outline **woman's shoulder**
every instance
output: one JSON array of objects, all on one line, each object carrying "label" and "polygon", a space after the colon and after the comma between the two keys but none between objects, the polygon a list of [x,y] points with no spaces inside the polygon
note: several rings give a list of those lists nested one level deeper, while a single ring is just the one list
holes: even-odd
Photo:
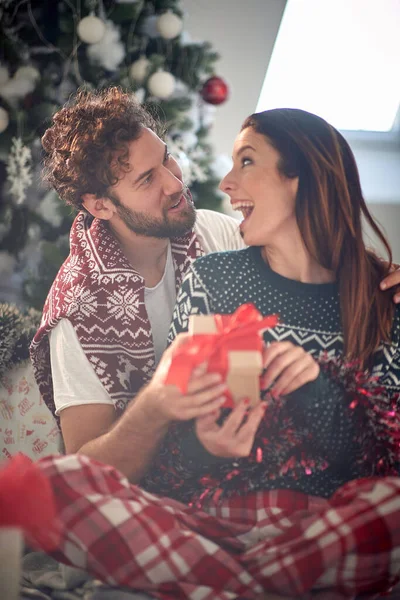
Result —
[{"label": "woman's shoulder", "polygon": [[205,291],[212,297],[218,297],[220,293],[227,289],[231,289],[237,286],[237,282],[244,279],[249,273],[252,267],[248,248],[243,249],[219,252],[213,252],[197,259],[193,262],[186,277],[186,281],[190,280],[190,284],[192,288],[201,289]]},{"label": "woman's shoulder", "polygon": [[204,275],[208,274],[211,275],[217,271],[219,276],[225,271],[227,272],[238,273],[251,264],[251,258],[249,248],[245,248],[238,250],[233,250],[218,252],[213,252],[196,259],[192,265],[192,268],[195,273]]}]

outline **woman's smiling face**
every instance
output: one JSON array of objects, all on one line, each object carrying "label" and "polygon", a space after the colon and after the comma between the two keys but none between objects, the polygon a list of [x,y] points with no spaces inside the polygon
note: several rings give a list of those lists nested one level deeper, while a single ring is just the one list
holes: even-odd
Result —
[{"label": "woman's smiling face", "polygon": [[276,237],[293,232],[293,226],[297,227],[295,211],[295,206],[298,183],[298,178],[287,178],[279,171],[278,166],[281,157],[264,135],[257,133],[252,127],[248,127],[239,134],[235,141],[233,155],[233,166],[230,172],[225,176],[220,185],[220,189],[229,195],[233,209],[241,211],[244,218],[240,226],[243,238],[247,245],[256,246],[267,246],[274,243]]}]

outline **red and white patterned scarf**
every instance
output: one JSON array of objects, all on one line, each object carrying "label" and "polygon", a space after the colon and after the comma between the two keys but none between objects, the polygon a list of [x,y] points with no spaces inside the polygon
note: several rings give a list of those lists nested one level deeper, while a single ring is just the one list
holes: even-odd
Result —
[{"label": "red and white patterned scarf", "polygon": [[[71,228],[70,241],[70,253],[60,270],[49,292],[44,308],[41,324],[31,344],[31,358],[40,392],[51,412],[55,414],[48,333],[65,317],[72,323],[82,347],[97,376],[110,396],[118,413],[122,412],[127,404],[143,385],[150,379],[155,367],[154,349],[151,328],[144,301],[145,281],[132,267],[123,253],[119,244],[104,222],[82,212],[78,214]],[[185,236],[170,240],[178,290],[185,273],[194,259],[205,254],[195,234],[192,230]]]}]

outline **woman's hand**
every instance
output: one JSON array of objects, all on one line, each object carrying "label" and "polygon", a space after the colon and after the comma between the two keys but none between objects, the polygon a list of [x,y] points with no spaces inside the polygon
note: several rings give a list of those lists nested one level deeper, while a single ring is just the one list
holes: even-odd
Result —
[{"label": "woman's hand", "polygon": [[199,440],[210,454],[223,458],[232,458],[245,457],[249,455],[253,445],[256,432],[263,417],[266,407],[266,403],[261,403],[248,411],[248,401],[244,400],[237,404],[221,426],[217,422],[220,414],[219,410],[196,419],[195,428],[196,434]]},{"label": "woman's hand", "polygon": [[396,303],[400,303],[400,270],[399,266],[395,264],[396,265],[392,265],[392,269],[391,273],[384,278],[379,286],[383,290],[394,288],[394,292],[393,301]]},{"label": "woman's hand", "polygon": [[262,388],[267,389],[272,385],[271,393],[275,396],[285,395],[316,379],[320,372],[320,367],[313,357],[301,347],[297,346],[290,342],[272,342],[264,351],[264,367],[266,371],[262,379]]},{"label": "woman's hand", "polygon": [[172,421],[185,421],[206,415],[219,409],[225,400],[223,394],[226,389],[226,384],[222,382],[222,377],[215,373],[206,373],[206,365],[202,364],[193,371],[188,386],[187,392],[183,395],[175,385],[168,385],[164,383],[171,363],[173,354],[179,346],[186,343],[190,336],[186,334],[179,334],[171,345],[164,353],[151,381],[145,389],[137,398],[137,403],[139,403],[150,419],[157,420],[167,424]]}]

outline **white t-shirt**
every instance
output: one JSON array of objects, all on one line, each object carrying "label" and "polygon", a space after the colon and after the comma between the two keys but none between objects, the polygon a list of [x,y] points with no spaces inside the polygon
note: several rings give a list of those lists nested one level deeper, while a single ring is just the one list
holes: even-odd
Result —
[{"label": "white t-shirt", "polygon": [[[62,319],[49,335],[51,364],[56,415],[69,406],[87,404],[113,404],[111,398],[101,383],[88,360],[79,342],[75,329],[68,319]],[[170,324],[176,299],[175,280],[171,248],[169,247],[164,275],[154,288],[145,288],[145,303],[152,330],[156,362],[158,363],[165,348]],[[218,251],[243,249],[244,244],[239,231],[239,221],[227,215],[199,208],[194,229],[206,254]]]}]

